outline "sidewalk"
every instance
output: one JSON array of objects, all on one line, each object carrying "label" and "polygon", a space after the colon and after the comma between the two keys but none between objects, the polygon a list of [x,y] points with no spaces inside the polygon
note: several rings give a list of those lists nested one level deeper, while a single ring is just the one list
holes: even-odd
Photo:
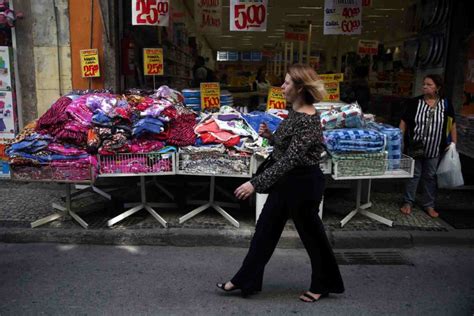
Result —
[{"label": "sidewalk", "polygon": [[[54,213],[50,203],[62,203],[61,198],[64,194],[64,185],[53,183],[25,183],[6,180],[0,181],[0,242],[41,242],[111,244],[170,245],[181,246],[224,246],[247,247],[251,238],[255,224],[255,211],[249,202],[242,202],[239,209],[225,209],[241,223],[239,229],[233,226],[214,210],[209,209],[182,224],[178,224],[178,219],[196,206],[186,206],[183,202],[183,197],[177,197],[179,207],[172,209],[155,209],[168,223],[168,228],[164,228],[147,212],[142,210],[110,228],[105,224],[108,220],[124,211],[123,202],[131,202],[139,200],[139,194],[134,185],[137,177],[97,183],[99,187],[121,184],[122,188],[110,191],[113,198],[111,202],[96,194],[86,193],[73,199],[72,207],[89,225],[89,229],[84,229],[72,220],[58,220],[37,228],[30,228],[31,222]],[[398,211],[398,204],[401,194],[397,192],[391,193],[376,192],[371,195],[373,204],[370,211],[394,221],[394,227],[389,227],[359,214],[354,217],[345,227],[341,228],[339,221],[355,207],[355,197],[350,189],[330,189],[326,190],[323,219],[330,240],[335,248],[388,248],[409,247],[426,245],[457,244],[470,245],[474,244],[474,229],[455,229],[441,219],[432,219],[416,207],[411,216],[405,216]],[[440,192],[440,203],[469,207],[472,202],[471,192],[467,191]],[[282,236],[279,247],[286,248],[302,247],[293,224],[290,220]],[[147,187],[147,199],[156,203],[157,189],[150,183]],[[222,179],[220,184],[230,190],[243,179]],[[183,188],[179,187],[174,190],[180,192]],[[216,199],[222,198],[216,193]]]}]

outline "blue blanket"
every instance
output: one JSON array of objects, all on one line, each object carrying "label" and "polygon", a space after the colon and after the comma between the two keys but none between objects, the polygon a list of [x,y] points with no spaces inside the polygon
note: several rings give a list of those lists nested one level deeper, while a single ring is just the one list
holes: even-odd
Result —
[{"label": "blue blanket", "polygon": [[325,142],[328,150],[331,154],[334,153],[373,153],[382,152],[385,147],[384,134],[374,130],[364,129],[335,129],[333,130],[328,130],[323,132]]}]

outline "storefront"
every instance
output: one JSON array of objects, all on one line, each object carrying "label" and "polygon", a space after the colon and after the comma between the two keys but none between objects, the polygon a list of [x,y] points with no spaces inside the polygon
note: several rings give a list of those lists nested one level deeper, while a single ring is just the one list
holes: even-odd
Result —
[{"label": "storefront", "polygon": [[[397,127],[404,101],[420,93],[421,80],[427,73],[446,73],[451,18],[453,3],[447,0],[424,3],[409,1],[393,2],[351,1],[273,1],[144,1],[134,0],[85,2],[69,0],[71,92],[60,93],[49,106],[39,113],[39,120],[25,128],[8,150],[14,180],[67,182],[67,197],[71,196],[70,185],[76,183],[86,183],[97,192],[94,183],[98,177],[125,177],[140,176],[141,203],[109,220],[109,227],[140,210],[146,210],[166,228],[167,223],[146,199],[145,177],[165,175],[205,176],[209,178],[209,200],[179,219],[180,224],[211,207],[237,228],[240,224],[214,200],[215,177],[251,177],[260,162],[272,149],[257,133],[259,124],[266,121],[273,131],[287,114],[285,103],[278,89],[289,65],[298,62],[311,64],[325,81],[329,94],[325,101],[315,105],[320,114],[328,153],[320,165],[334,180],[358,180],[357,208],[341,221],[342,226],[358,212],[391,226],[392,222],[366,211],[367,204],[361,205],[361,179],[409,178],[413,176],[413,159],[402,154],[400,132]],[[84,228],[88,226],[72,209],[69,198],[64,209]],[[36,227],[60,217],[65,213],[52,215],[31,224]],[[342,142],[342,129],[359,129]],[[367,142],[359,143],[361,133]]]}]

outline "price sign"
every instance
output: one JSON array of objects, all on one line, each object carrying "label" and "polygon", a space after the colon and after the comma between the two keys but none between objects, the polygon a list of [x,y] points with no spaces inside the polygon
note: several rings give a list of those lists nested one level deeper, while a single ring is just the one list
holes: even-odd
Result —
[{"label": "price sign", "polygon": [[353,0],[349,1],[343,0],[325,0],[324,19],[324,35],[334,35],[339,34],[346,35],[361,34],[362,24],[362,0]]},{"label": "price sign", "polygon": [[85,50],[80,50],[81,68],[82,77],[87,78],[100,77],[100,70],[99,63],[98,50],[96,49],[89,49]]},{"label": "price sign", "polygon": [[378,41],[374,40],[359,40],[358,45],[358,54],[363,55],[377,55],[378,53]]},{"label": "price sign", "polygon": [[165,26],[169,26],[169,17],[170,5],[169,0],[132,0],[132,25],[146,25]]},{"label": "price sign", "polygon": [[267,110],[270,109],[286,109],[286,100],[283,96],[282,89],[279,87],[270,87],[269,89],[267,101]]},{"label": "price sign", "polygon": [[323,101],[339,101],[340,99],[340,85],[339,81],[325,81],[325,86],[327,94],[325,98],[323,98]]},{"label": "price sign", "polygon": [[207,34],[216,33],[221,33],[222,23],[222,5],[221,0],[194,0],[195,6],[195,13],[196,25],[199,31],[203,32]]},{"label": "price sign", "polygon": [[164,74],[163,63],[163,52],[162,48],[144,48],[143,52],[144,56],[144,75],[150,76],[151,75],[162,75]]},{"label": "price sign", "polygon": [[336,73],[334,74],[323,74],[319,75],[320,79],[324,81],[326,84],[326,82],[335,81],[339,82],[343,81],[344,77],[344,74],[342,73]]},{"label": "price sign", "polygon": [[230,31],[266,31],[267,25],[267,0],[248,0],[244,1],[238,0],[231,0],[230,7],[230,13],[229,17],[230,23]]},{"label": "price sign", "polygon": [[201,107],[202,111],[208,110],[219,109],[220,107],[220,86],[218,82],[208,82],[206,83],[201,83],[200,85],[201,101]]}]

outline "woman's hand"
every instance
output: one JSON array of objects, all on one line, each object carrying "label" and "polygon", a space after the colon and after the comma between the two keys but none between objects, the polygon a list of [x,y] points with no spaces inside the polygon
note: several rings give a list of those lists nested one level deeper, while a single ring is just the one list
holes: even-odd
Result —
[{"label": "woman's hand", "polygon": [[255,190],[254,186],[252,185],[250,181],[248,181],[246,182],[240,186],[234,191],[234,196],[235,194],[236,198],[243,200],[248,198]]},{"label": "woman's hand", "polygon": [[259,126],[259,128],[258,132],[259,136],[263,137],[268,139],[271,138],[272,134],[266,123],[262,122]]}]

